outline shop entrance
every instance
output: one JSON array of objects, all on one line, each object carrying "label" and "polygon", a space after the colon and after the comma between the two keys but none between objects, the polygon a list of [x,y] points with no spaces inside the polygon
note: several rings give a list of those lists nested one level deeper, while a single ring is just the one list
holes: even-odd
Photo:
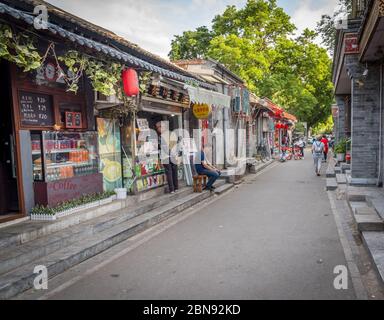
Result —
[{"label": "shop entrance", "polygon": [[0,220],[6,219],[9,216],[20,213],[18,194],[17,167],[15,139],[13,124],[12,105],[10,95],[11,90],[9,74],[7,66],[3,61],[0,61],[0,87],[6,90],[0,90]]}]

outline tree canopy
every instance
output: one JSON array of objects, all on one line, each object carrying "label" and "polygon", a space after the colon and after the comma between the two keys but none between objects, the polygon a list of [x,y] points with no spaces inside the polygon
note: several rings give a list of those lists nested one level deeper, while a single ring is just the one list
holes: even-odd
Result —
[{"label": "tree canopy", "polygon": [[324,121],[328,118],[333,98],[333,88],[331,80],[331,61],[326,50],[314,43],[315,35],[314,31],[306,30],[299,36],[294,36],[295,26],[283,9],[277,6],[276,0],[248,0],[244,8],[228,6],[223,13],[214,17],[211,28],[205,27],[200,27],[193,31],[186,31],[180,36],[175,36],[169,56],[171,60],[202,58],[210,57],[221,63],[244,79],[251,91],[260,96],[266,96],[298,117],[300,121],[308,122],[309,127]]}]

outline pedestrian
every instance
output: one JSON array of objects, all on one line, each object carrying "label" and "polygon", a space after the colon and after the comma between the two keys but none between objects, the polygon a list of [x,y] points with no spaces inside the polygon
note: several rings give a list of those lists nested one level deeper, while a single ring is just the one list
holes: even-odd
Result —
[{"label": "pedestrian", "polygon": [[316,176],[320,176],[321,165],[324,153],[324,145],[321,140],[323,139],[320,137],[318,137],[316,141],[313,143],[312,148],[312,153],[314,161],[315,169],[315,173],[318,175]]},{"label": "pedestrian", "polygon": [[329,149],[329,141],[326,136],[327,135],[323,135],[321,141],[324,145],[324,157],[323,161],[326,162],[327,162],[328,155]]},{"label": "pedestrian", "polygon": [[303,137],[300,137],[300,138],[297,144],[300,149],[302,159],[304,159],[304,153],[305,143]]},{"label": "pedestrian", "polygon": [[159,143],[160,161],[165,170],[165,172],[169,189],[169,193],[173,194],[173,193],[177,192],[179,188],[178,183],[178,166],[171,155],[172,146],[171,146],[169,141],[167,141],[166,137],[163,133],[162,125],[160,120],[155,126],[158,134],[159,139]]},{"label": "pedestrian", "polygon": [[211,165],[206,156],[206,154],[204,146],[202,146],[201,151],[197,152],[195,162],[194,160],[196,170],[199,175],[204,175],[208,177],[209,179],[207,184],[204,188],[204,190],[208,190],[212,191],[216,188],[213,185],[216,181],[221,175],[221,171],[213,166],[214,165]]}]

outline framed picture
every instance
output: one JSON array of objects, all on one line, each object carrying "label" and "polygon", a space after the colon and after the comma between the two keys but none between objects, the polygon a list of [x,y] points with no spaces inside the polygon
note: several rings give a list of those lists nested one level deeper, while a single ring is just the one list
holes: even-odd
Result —
[{"label": "framed picture", "polygon": [[82,124],[82,116],[81,112],[65,112],[65,124],[66,128],[75,129],[80,129],[83,127]]}]

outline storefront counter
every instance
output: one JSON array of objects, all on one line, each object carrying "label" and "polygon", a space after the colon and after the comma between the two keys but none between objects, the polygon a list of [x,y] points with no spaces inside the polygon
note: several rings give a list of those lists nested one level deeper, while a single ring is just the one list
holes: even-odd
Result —
[{"label": "storefront counter", "polygon": [[100,173],[96,173],[90,175],[75,177],[49,182],[34,182],[35,200],[36,204],[38,204],[52,207],[62,202],[78,198],[85,194],[103,193],[103,175]]}]

